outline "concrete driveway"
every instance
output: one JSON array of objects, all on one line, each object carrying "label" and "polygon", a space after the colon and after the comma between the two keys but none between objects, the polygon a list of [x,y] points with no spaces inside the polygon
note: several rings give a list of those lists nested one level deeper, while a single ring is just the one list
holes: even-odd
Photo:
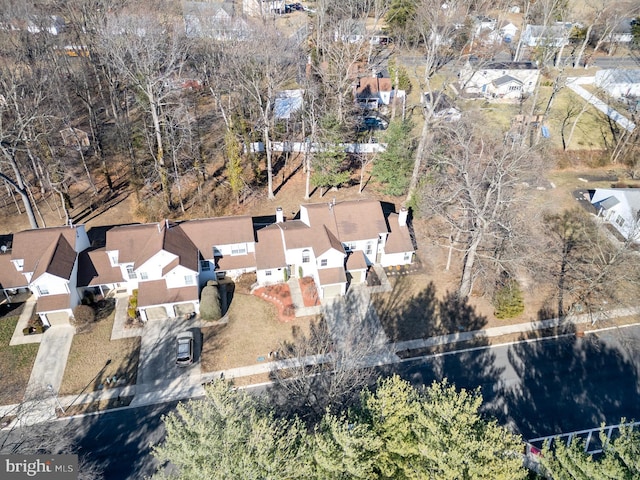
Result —
[{"label": "concrete driveway", "polygon": [[[144,385],[148,387],[161,387],[173,384],[177,380],[188,381],[190,377],[199,377],[201,373],[200,358],[202,347],[202,337],[198,323],[192,319],[174,318],[172,319],[150,320],[146,323],[141,339],[141,345],[138,369],[137,385]],[[194,363],[186,367],[177,367],[176,362],[176,338],[178,334],[187,330],[192,331],[194,335]]]}]

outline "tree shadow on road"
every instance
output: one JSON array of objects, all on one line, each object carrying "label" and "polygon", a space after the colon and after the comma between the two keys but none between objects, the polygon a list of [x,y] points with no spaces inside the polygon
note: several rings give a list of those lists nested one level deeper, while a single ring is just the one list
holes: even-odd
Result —
[{"label": "tree shadow on road", "polygon": [[620,418],[635,419],[640,418],[638,365],[637,354],[626,350],[615,333],[599,334],[588,334],[583,337],[576,336],[572,325],[562,338],[517,343],[510,347],[508,354],[509,363],[518,380],[510,385],[504,385],[500,393],[501,401],[496,413],[506,422],[510,423],[527,438],[598,427],[603,422],[610,424],[619,423]]}]

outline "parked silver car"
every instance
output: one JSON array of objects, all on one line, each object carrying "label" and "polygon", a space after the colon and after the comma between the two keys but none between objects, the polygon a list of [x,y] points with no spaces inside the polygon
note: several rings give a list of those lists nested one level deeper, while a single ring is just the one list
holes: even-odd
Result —
[{"label": "parked silver car", "polygon": [[189,331],[186,331],[178,334],[176,341],[176,364],[179,366],[187,366],[193,363],[194,355],[194,337],[193,333]]}]

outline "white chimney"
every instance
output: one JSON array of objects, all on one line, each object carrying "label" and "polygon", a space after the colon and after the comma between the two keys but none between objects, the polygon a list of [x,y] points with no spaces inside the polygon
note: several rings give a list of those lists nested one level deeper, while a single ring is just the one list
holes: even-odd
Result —
[{"label": "white chimney", "polygon": [[408,213],[408,209],[404,207],[401,207],[399,214],[398,219],[399,226],[404,227],[406,227],[407,223]]},{"label": "white chimney", "polygon": [[277,207],[276,210],[276,223],[283,223],[284,221],[284,216],[282,207]]}]

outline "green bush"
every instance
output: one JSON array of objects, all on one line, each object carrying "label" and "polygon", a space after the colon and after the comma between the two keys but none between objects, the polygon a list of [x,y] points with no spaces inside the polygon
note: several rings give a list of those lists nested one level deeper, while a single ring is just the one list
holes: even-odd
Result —
[{"label": "green bush", "polygon": [[95,311],[91,306],[87,305],[79,305],[74,308],[73,314],[73,323],[76,327],[80,327],[88,325],[95,322]]},{"label": "green bush", "polygon": [[208,285],[203,288],[201,293],[200,306],[200,315],[203,320],[213,320],[211,321],[219,320],[222,316],[218,286]]},{"label": "green bush", "polygon": [[523,295],[517,281],[513,280],[508,280],[502,287],[497,290],[494,296],[493,303],[495,310],[494,315],[499,319],[513,318],[524,312],[524,304]]}]

